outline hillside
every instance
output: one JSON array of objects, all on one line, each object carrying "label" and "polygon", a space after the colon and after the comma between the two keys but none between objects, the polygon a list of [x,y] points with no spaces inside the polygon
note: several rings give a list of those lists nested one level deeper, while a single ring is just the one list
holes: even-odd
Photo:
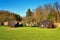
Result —
[{"label": "hillside", "polygon": [[15,20],[20,21],[21,18],[20,15],[13,13],[8,11],[0,10],[0,22],[3,21]]}]

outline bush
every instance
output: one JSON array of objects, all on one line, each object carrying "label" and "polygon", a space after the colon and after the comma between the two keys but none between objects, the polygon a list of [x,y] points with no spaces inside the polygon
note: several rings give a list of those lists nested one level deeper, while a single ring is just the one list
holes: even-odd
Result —
[{"label": "bush", "polygon": [[39,24],[35,24],[31,27],[39,27]]}]

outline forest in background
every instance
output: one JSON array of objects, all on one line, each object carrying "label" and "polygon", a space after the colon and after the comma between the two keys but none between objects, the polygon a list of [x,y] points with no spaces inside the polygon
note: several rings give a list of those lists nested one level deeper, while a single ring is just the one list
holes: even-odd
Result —
[{"label": "forest in background", "polygon": [[45,4],[42,6],[38,6],[35,10],[34,8],[32,12],[30,8],[29,8],[26,13],[26,17],[23,18],[25,22],[30,23],[38,23],[42,21],[43,20],[52,20],[57,23],[60,23],[60,6],[58,2],[53,3],[55,4]]},{"label": "forest in background", "polygon": [[[11,20],[20,21],[24,23],[38,23],[42,21],[43,20],[53,20],[55,22],[59,23],[60,21],[60,6],[58,2],[56,2],[52,5],[53,4],[44,4],[43,6],[39,6],[36,8],[32,10],[34,11],[31,11],[30,7],[28,10],[27,8],[26,16],[22,17],[19,15],[18,14],[7,11],[3,10],[0,10],[0,22],[9,21]],[[23,14],[22,13],[22,15],[23,15]]]},{"label": "forest in background", "polygon": [[19,15],[18,14],[7,11],[3,10],[0,10],[0,22],[12,21],[21,21],[22,17]]}]

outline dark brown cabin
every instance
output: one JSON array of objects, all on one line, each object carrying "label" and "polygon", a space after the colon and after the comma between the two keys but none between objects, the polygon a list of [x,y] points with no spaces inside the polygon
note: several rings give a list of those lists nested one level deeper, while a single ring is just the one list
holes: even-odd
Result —
[{"label": "dark brown cabin", "polygon": [[54,28],[54,21],[50,20],[42,20],[44,21],[40,22],[40,27],[45,28]]},{"label": "dark brown cabin", "polygon": [[15,26],[17,23],[17,21],[8,21],[8,26],[12,27],[16,27]]},{"label": "dark brown cabin", "polygon": [[19,23],[19,21],[9,21],[8,24],[8,26],[13,27],[20,27],[21,26],[22,28],[23,24]]}]

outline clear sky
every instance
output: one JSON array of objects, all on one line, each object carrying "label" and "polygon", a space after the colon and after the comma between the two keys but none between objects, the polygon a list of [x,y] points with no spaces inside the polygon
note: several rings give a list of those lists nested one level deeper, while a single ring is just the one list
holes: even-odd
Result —
[{"label": "clear sky", "polygon": [[22,16],[25,16],[26,14],[26,12],[28,8],[33,9],[34,9],[40,5],[47,4],[51,3],[52,4],[55,2],[59,2],[60,5],[60,0],[0,0],[0,10],[8,10],[8,11],[16,13]]}]

